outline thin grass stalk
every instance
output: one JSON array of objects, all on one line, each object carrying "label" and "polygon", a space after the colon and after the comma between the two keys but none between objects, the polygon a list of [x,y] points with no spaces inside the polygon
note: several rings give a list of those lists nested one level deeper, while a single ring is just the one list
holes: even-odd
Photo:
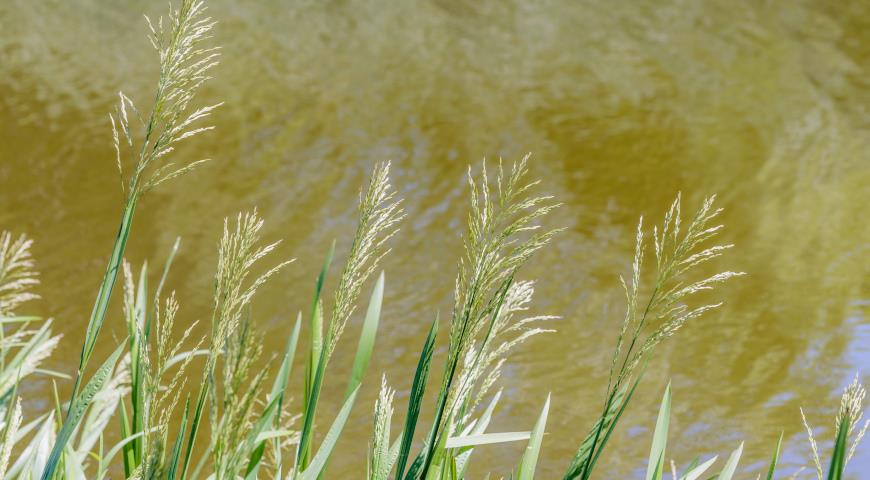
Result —
[{"label": "thin grass stalk", "polygon": [[97,293],[96,299],[86,330],[85,339],[80,356],[80,362],[77,369],[71,396],[72,400],[69,405],[67,416],[74,406],[74,400],[78,395],[81,384],[83,373],[88,364],[96,344],[97,339],[105,319],[111,297],[121,264],[131,229],[137,201],[137,195],[131,195],[126,202],[119,230],[114,243],[106,271]]}]

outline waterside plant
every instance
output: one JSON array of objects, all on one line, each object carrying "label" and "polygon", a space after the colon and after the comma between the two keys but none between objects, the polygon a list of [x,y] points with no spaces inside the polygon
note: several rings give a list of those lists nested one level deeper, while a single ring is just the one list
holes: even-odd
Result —
[{"label": "waterside plant", "polygon": [[[250,307],[260,288],[293,260],[273,260],[278,243],[262,240],[263,220],[255,209],[224,221],[214,282],[209,332],[199,339],[193,322],[185,322],[178,293],[164,289],[180,242],[175,243],[153,287],[147,263],[136,272],[124,259],[139,199],[149,191],[205,163],[172,159],[177,143],[213,128],[201,124],[220,103],[198,106],[196,96],[217,61],[219,49],[206,45],[215,24],[207,15],[203,0],[183,0],[167,17],[147,24],[160,64],[155,97],[145,117],[122,92],[110,121],[124,201],[120,225],[84,336],[78,365],[73,377],[40,368],[61,339],[51,333],[52,321],[19,313],[35,296],[38,279],[28,236],[0,235],[0,479],[104,479],[121,472],[127,479],[239,479],[272,478],[305,480],[326,479],[331,455],[353,410],[374,349],[386,282],[380,264],[405,214],[391,182],[389,162],[376,164],[359,198],[358,224],[331,299],[324,299],[324,285],[331,279],[333,244],[315,281],[311,302],[287,327],[286,347],[280,352],[263,352],[261,331]],[[530,179],[528,155],[511,165],[469,170],[470,205],[448,326],[434,313],[412,377],[402,427],[393,429],[396,391],[383,375],[374,413],[366,463],[366,479],[431,480],[466,478],[472,455],[503,442],[526,442],[521,459],[500,474],[523,480],[535,478],[550,412],[549,395],[527,430],[490,432],[490,421],[502,397],[499,380],[514,348],[548,331],[552,316],[526,316],[534,295],[535,281],[520,279],[522,267],[560,231],[542,226],[558,202],[537,191],[540,182]],[[711,196],[685,221],[679,194],[660,223],[648,231],[638,222],[631,279],[622,281],[627,306],[614,348],[601,409],[567,467],[564,478],[589,480],[641,381],[656,347],[688,323],[722,304],[694,301],[695,295],[743,273],[727,271],[696,279],[698,266],[724,254],[732,246],[710,244],[722,229],[715,221],[720,211]],[[818,479],[839,480],[870,422],[861,423],[866,392],[857,380],[843,393],[830,463],[825,473],[811,428],[804,417]],[[374,277],[342,403],[325,432],[317,433],[319,405],[326,381],[338,381],[328,368],[368,285]],[[675,480],[696,480],[713,468],[717,458],[692,461],[681,475],[666,455],[672,391],[667,386],[657,418],[645,478],[661,480],[669,469]],[[19,386],[33,374],[71,382],[71,397],[64,403],[56,393],[53,409],[25,420]],[[121,316],[128,335],[95,370],[92,363],[114,291],[120,277],[123,287]],[[439,333],[446,337],[443,369],[437,391],[426,392]],[[726,460],[715,478],[734,479],[743,450],[742,443]],[[653,282],[644,284],[649,239],[654,252]],[[119,425],[120,442],[107,448],[103,439],[111,425]],[[783,439],[775,448],[766,478],[775,476]],[[305,364],[298,382],[292,382],[295,361]],[[433,404],[432,422],[422,422],[421,411]],[[308,343],[298,346],[301,329],[307,328]],[[299,406],[290,400],[297,385]],[[176,393],[192,391],[186,399]]]}]

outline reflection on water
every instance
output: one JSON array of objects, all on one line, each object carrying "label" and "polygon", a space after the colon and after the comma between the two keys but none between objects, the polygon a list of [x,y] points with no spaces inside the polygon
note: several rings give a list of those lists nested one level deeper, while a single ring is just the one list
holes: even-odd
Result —
[{"label": "reflection on water", "polygon": [[[186,146],[179,154],[189,158],[213,157],[216,162],[144,200],[129,250],[131,260],[159,262],[179,234],[185,241],[173,275],[187,321],[206,317],[220,218],[257,204],[267,220],[268,237],[285,239],[281,253],[299,260],[260,296],[254,310],[271,350],[279,351],[297,309],[307,305],[315,272],[333,237],[346,249],[352,229],[358,188],[375,159],[392,159],[409,216],[387,262],[386,311],[370,378],[384,370],[393,385],[407,389],[426,327],[437,310],[448,311],[466,203],[463,176],[469,162],[500,155],[510,159],[534,151],[533,173],[566,205],[549,221],[569,229],[522,274],[539,280],[535,312],[561,315],[560,334],[537,338],[519,351],[503,382],[507,396],[493,428],[518,429],[531,425],[548,390],[554,397],[540,477],[560,474],[600,405],[622,304],[616,276],[628,270],[637,215],[658,217],[678,189],[691,204],[718,191],[733,252],[709,269],[740,269],[750,274],[723,289],[727,307],[682,331],[677,341],[665,344],[603,462],[601,478],[638,476],[643,464],[661,389],[672,378],[675,398],[671,453],[684,463],[703,453],[725,453],[747,439],[746,465],[757,470],[784,428],[789,472],[809,457],[799,424],[798,405],[828,434],[839,390],[855,370],[870,367],[867,312],[870,301],[868,204],[870,200],[870,5],[866,2],[690,1],[398,2],[376,1],[268,2],[213,0],[211,14],[218,19],[224,59],[204,97],[227,101],[215,118],[219,131]],[[8,0],[0,3],[0,226],[33,234],[43,276],[41,312],[55,317],[66,338],[48,368],[71,371],[121,208],[106,115],[119,88],[144,105],[155,80],[155,61],[145,39],[141,13],[161,14],[153,2],[48,1]],[[354,476],[362,465],[376,383],[369,381],[330,474]],[[492,447],[474,460],[474,472],[508,473],[521,446]],[[46,381],[29,385],[34,408],[45,408],[50,386]],[[344,384],[327,387],[325,413],[336,407]],[[107,324],[104,339],[124,337],[119,314]],[[854,471],[870,471],[870,447],[853,459]],[[350,346],[335,358],[336,370],[349,368]]]}]

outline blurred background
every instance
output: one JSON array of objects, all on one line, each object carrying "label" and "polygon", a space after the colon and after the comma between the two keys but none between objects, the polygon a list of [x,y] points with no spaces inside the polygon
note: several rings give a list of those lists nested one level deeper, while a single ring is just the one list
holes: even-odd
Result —
[{"label": "blurred background", "polygon": [[[603,403],[611,351],[624,309],[617,275],[629,272],[637,218],[659,219],[678,191],[683,193],[685,211],[693,211],[707,194],[718,193],[726,227],[722,240],[737,246],[707,269],[747,271],[719,291],[725,307],[689,325],[659,350],[636,397],[602,460],[599,478],[639,478],[645,465],[660,396],[669,379],[675,391],[668,456],[683,466],[698,455],[727,454],[745,439],[744,468],[748,474],[763,469],[782,430],[785,434],[785,474],[812,462],[797,408],[803,406],[827,452],[840,391],[856,373],[870,379],[870,226],[870,2],[862,0],[665,1],[294,1],[210,0],[223,60],[200,99],[225,102],[212,119],[218,129],[181,146],[179,159],[214,158],[213,162],[147,196],[140,205],[127,258],[161,265],[177,235],[184,239],[170,279],[181,300],[181,321],[208,320],[221,218],[257,206],[266,220],[266,239],[284,239],[278,255],[298,259],[260,293],[253,312],[269,353],[281,350],[297,310],[307,308],[318,268],[333,238],[340,258],[346,253],[354,227],[359,189],[376,160],[393,159],[394,181],[409,213],[385,263],[387,289],[377,348],[357,410],[330,466],[331,478],[358,478],[362,472],[380,371],[398,388],[397,411],[403,412],[419,349],[433,315],[449,313],[467,206],[466,169],[485,158],[512,161],[533,151],[532,174],[564,205],[545,223],[568,228],[520,274],[539,281],[532,313],[562,316],[550,325],[560,333],[536,337],[515,354],[502,382],[506,394],[495,418],[494,431],[530,429],[548,392],[554,395],[538,476],[551,479],[561,475]],[[165,3],[140,0],[5,0],[0,3],[0,228],[33,235],[42,282],[36,313],[54,317],[64,338],[46,368],[74,371],[88,316],[123,209],[108,117],[120,89],[143,108],[153,96],[157,63],[142,15],[165,14]],[[472,475],[509,473],[524,445],[488,446],[473,459]],[[106,325],[97,354],[102,359],[126,334],[118,305]],[[31,413],[51,405],[51,381],[37,379],[24,386]],[[327,385],[323,418],[332,419],[344,390],[344,380]],[[349,371],[355,336],[347,336],[330,368]],[[869,443],[850,464],[852,472],[870,472]]]}]

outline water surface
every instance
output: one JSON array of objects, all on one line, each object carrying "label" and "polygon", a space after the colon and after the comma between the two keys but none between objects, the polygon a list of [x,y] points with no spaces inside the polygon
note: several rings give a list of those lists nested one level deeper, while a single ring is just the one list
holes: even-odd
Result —
[{"label": "water surface", "polygon": [[[449,311],[466,207],[465,169],[483,158],[512,160],[533,151],[532,174],[564,204],[546,223],[567,229],[520,274],[538,281],[533,313],[561,315],[556,334],[538,337],[515,353],[502,383],[507,395],[495,418],[494,430],[529,429],[548,392],[554,394],[539,478],[560,475],[599,409],[623,305],[617,277],[629,271],[637,217],[658,218],[679,190],[689,211],[707,194],[718,193],[726,229],[723,240],[737,247],[708,270],[733,269],[750,273],[720,290],[724,308],[690,325],[658,351],[645,380],[601,464],[600,478],[637,478],[642,474],[660,394],[669,379],[675,387],[670,455],[683,465],[698,455],[726,454],[745,439],[744,467],[757,473],[783,430],[786,438],[785,473],[810,459],[797,410],[800,405],[828,439],[841,387],[859,370],[869,374],[870,236],[870,3],[859,1],[666,1],[420,2],[356,1],[299,2],[211,0],[224,60],[201,98],[227,102],[214,117],[218,130],[182,147],[179,159],[215,158],[213,163],[145,198],[140,207],[128,253],[131,261],[160,264],[178,235],[184,240],[171,280],[182,301],[182,321],[207,320],[221,218],[257,206],[267,222],[266,238],[284,240],[278,255],[298,259],[257,298],[253,312],[271,353],[281,350],[297,310],[307,307],[315,274],[332,238],[344,253],[354,226],[358,190],[376,160],[393,159],[395,183],[409,213],[386,261],[387,291],[378,348],[354,416],[329,470],[334,478],[359,478],[381,370],[398,389],[403,406],[420,346],[434,313]],[[43,1],[5,0],[0,11],[0,228],[31,233],[42,274],[40,313],[54,317],[64,340],[47,367],[70,372],[77,363],[82,335],[122,208],[107,116],[120,89],[144,107],[151,97],[157,68],[140,14],[162,14],[162,2]],[[473,474],[510,472],[522,445],[481,448],[473,462]],[[337,381],[327,386],[324,420],[337,410],[354,346],[348,335],[333,364]],[[125,334],[118,306],[107,323],[96,355],[104,357]],[[38,378],[26,386],[32,413],[49,406],[50,381]],[[853,472],[870,472],[869,444],[853,461]]]}]

